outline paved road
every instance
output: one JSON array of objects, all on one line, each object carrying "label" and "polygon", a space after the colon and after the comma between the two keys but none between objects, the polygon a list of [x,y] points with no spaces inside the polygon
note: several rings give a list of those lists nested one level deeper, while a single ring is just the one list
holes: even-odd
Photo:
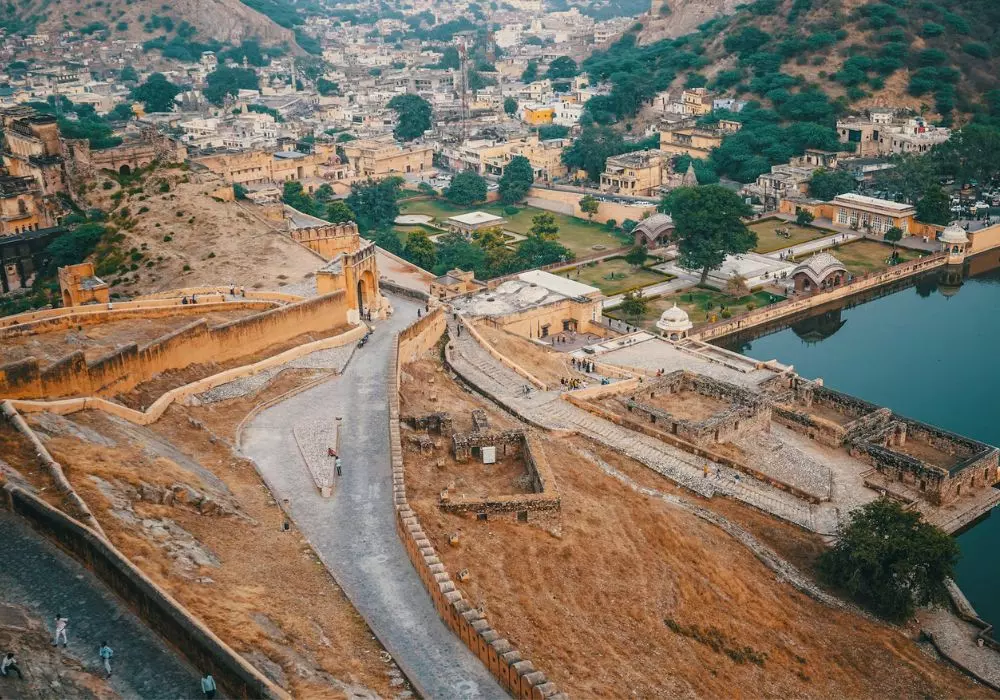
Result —
[{"label": "paved road", "polygon": [[[416,307],[412,302],[393,296],[394,317],[378,325],[369,343],[355,354],[343,375],[284,401],[258,415],[246,428],[242,437],[242,451],[255,462],[276,497],[289,500],[288,507],[298,527],[304,533],[351,600],[423,698],[507,698],[485,667],[440,620],[397,535],[392,500],[386,377],[391,335],[416,320]],[[345,467],[332,498],[323,500],[316,490],[294,439],[293,427],[301,440],[311,434],[318,440],[330,441],[329,423],[337,416],[343,416],[344,430],[341,447]]]},{"label": "paved road", "polygon": [[[172,700],[200,695],[199,674],[120,602],[95,576],[43,537],[34,532],[16,516],[0,510],[0,540],[5,546],[0,572],[0,600],[28,608],[50,624],[58,612],[69,618],[68,646],[63,652],[81,661],[90,671],[104,677],[97,653],[100,642],[106,640],[114,650],[112,687],[121,697],[148,700]],[[30,674],[31,660],[21,654],[21,667]]]}]

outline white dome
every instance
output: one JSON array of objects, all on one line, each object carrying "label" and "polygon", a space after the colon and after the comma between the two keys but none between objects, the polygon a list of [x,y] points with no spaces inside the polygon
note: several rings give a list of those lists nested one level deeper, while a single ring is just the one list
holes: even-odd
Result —
[{"label": "white dome", "polygon": [[659,329],[668,332],[680,332],[690,330],[693,326],[687,313],[678,307],[675,303],[672,307],[664,311],[655,326]]},{"label": "white dome", "polygon": [[967,243],[969,239],[965,230],[961,226],[953,225],[944,229],[940,236],[940,241],[946,243],[950,244]]}]

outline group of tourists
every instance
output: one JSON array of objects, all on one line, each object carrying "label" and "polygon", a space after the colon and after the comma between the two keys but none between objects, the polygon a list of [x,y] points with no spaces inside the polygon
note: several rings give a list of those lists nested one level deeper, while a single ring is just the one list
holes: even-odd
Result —
[{"label": "group of tourists", "polygon": [[[9,651],[4,654],[0,663],[0,676],[12,678],[15,673],[19,680],[24,680],[24,676],[13,651]],[[61,643],[63,648],[68,648],[68,627],[69,619],[58,612],[54,620],[55,633],[52,646],[57,648]],[[112,668],[111,661],[114,655],[114,651],[107,641],[102,641],[97,652],[98,659],[104,669],[108,679],[112,678]],[[217,691],[216,682],[210,673],[205,673],[200,682],[202,693],[207,700],[213,700]]]},{"label": "group of tourists", "polygon": [[575,358],[571,358],[571,363],[573,368],[586,373],[594,373],[595,369],[595,363],[590,360],[579,360]]}]

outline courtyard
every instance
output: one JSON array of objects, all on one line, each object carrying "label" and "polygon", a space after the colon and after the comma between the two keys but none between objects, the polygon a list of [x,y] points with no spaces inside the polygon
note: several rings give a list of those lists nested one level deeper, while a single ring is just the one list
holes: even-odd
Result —
[{"label": "courtyard", "polygon": [[721,319],[723,310],[728,310],[734,316],[745,312],[753,308],[758,308],[783,300],[781,295],[761,290],[739,298],[711,289],[696,287],[688,290],[649,299],[645,313],[637,318],[625,315],[619,307],[604,310],[604,315],[648,330],[655,330],[655,325],[663,312],[675,304],[686,312],[695,327]]},{"label": "courtyard", "polygon": [[593,263],[588,263],[566,270],[556,271],[558,275],[597,287],[608,297],[628,291],[671,280],[674,276],[654,270],[647,266],[637,267],[631,265],[624,258],[616,257]]},{"label": "courtyard", "polygon": [[[757,234],[758,244],[753,250],[758,253],[765,254],[835,234],[834,231],[810,225],[802,226],[797,223],[774,217],[760,220],[748,225],[749,229]],[[785,237],[777,234],[778,229],[786,229],[789,235]]]},{"label": "courtyard", "polygon": [[[427,198],[400,201],[400,212],[405,215],[420,214],[433,216],[435,225],[441,226],[447,218],[475,211],[482,211],[506,218],[504,229],[525,236],[531,228],[533,217],[541,213],[551,213],[559,230],[558,237],[560,242],[579,257],[620,248],[628,244],[602,225],[559,213],[549,212],[532,206],[518,207],[517,213],[509,215],[504,211],[505,207],[497,203],[461,207],[439,198]],[[404,227],[396,227],[397,232],[405,231]]]}]

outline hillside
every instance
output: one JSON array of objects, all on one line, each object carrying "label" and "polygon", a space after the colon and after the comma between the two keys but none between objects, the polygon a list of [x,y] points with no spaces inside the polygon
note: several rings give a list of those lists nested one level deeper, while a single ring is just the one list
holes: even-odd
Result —
[{"label": "hillside", "polygon": [[[654,12],[639,35],[638,44],[665,52],[691,51],[693,59],[674,68],[679,84],[702,85],[746,98],[778,103],[792,93],[816,87],[853,109],[877,105],[902,106],[945,121],[962,120],[975,111],[986,93],[1000,87],[1000,39],[995,32],[1000,24],[1000,4],[986,0],[955,0],[945,3],[921,0],[756,0],[727,15],[735,4],[725,0],[665,0],[670,9]],[[707,20],[691,33],[684,35],[698,16]]]},{"label": "hillside", "polygon": [[0,18],[0,26],[13,33],[49,32],[56,33],[72,30],[88,36],[106,35],[109,40],[121,39],[142,43],[162,36],[171,37],[175,32],[188,33],[184,38],[204,42],[212,41],[236,45],[247,39],[256,38],[266,45],[294,44],[295,39],[292,31],[238,0],[173,0],[169,3],[152,0],[23,0],[18,5],[16,16]]}]

